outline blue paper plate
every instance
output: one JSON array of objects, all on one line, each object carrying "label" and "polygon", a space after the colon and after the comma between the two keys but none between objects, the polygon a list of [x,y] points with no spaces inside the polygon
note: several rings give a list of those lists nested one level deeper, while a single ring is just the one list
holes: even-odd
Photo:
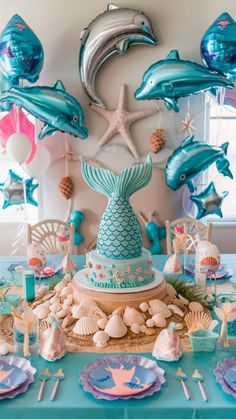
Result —
[{"label": "blue paper plate", "polygon": [[93,371],[92,372],[89,377],[89,380],[93,387],[103,393],[109,394],[113,396],[124,396],[137,394],[142,392],[146,390],[154,384],[156,377],[153,371],[140,365],[134,363],[124,362],[109,362],[109,360],[106,364]]},{"label": "blue paper plate", "polygon": [[225,381],[231,388],[233,390],[236,392],[236,364],[227,369],[224,375],[224,379]]},{"label": "blue paper plate", "polygon": [[0,362],[0,395],[10,392],[17,388],[27,380],[27,376],[26,373],[19,368],[14,365],[12,365],[2,362]]}]

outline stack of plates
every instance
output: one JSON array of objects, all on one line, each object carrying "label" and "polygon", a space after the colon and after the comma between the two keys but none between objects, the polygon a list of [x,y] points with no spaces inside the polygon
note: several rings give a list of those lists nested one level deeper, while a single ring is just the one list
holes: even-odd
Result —
[{"label": "stack of plates", "polygon": [[156,362],[144,357],[129,355],[119,355],[115,356],[110,356],[103,358],[99,358],[87,365],[80,375],[80,381],[85,391],[91,393],[95,398],[99,399],[114,400],[118,399],[143,398],[161,390],[161,386],[165,383],[164,370],[159,367]]},{"label": "stack of plates", "polygon": [[19,394],[23,393],[27,390],[29,386],[34,380],[34,375],[36,371],[31,365],[30,361],[26,360],[26,359],[14,356],[0,356],[0,400],[7,398],[14,398]]},{"label": "stack of plates", "polygon": [[222,362],[217,363],[217,367],[214,371],[214,372],[216,376],[216,381],[218,382],[225,393],[229,394],[235,398],[236,398],[236,358],[234,357],[235,358],[230,358],[226,359]]}]

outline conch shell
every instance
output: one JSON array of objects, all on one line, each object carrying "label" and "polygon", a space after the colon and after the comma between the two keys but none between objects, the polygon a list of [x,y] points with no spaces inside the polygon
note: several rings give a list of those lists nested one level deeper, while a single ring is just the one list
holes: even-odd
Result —
[{"label": "conch shell", "polygon": [[61,322],[56,319],[55,317],[51,316],[48,320],[43,322],[40,326],[40,350],[39,350],[41,357],[48,361],[53,362],[63,357],[66,353],[66,338],[62,331],[60,330],[60,326]]}]

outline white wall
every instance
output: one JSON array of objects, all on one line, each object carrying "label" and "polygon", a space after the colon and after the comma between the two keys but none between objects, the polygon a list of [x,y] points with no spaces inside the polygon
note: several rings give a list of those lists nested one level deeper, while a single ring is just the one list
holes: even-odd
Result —
[{"label": "white wall", "polygon": [[[151,19],[154,30],[159,40],[159,45],[153,49],[143,46],[132,46],[125,56],[115,56],[104,64],[97,77],[97,90],[110,108],[115,107],[120,87],[124,83],[128,85],[128,94],[127,105],[132,111],[157,106],[153,103],[134,101],[133,94],[140,83],[143,72],[152,63],[166,56],[171,49],[178,49],[182,57],[200,62],[199,46],[201,38],[207,28],[217,16],[226,10],[236,19],[236,7],[235,0],[164,0],[119,0],[119,5],[143,10]],[[3,28],[12,15],[16,13],[22,16],[39,37],[44,47],[45,55],[45,62],[38,85],[52,85],[57,79],[61,79],[69,92],[79,99],[85,110],[87,124],[90,134],[88,140],[83,142],[79,139],[70,138],[70,145],[76,153],[92,158],[96,153],[96,143],[106,127],[106,122],[88,107],[88,99],[82,89],[78,72],[78,59],[80,44],[80,33],[92,19],[106,8],[107,0],[39,0],[0,0],[0,28]],[[57,191],[57,184],[64,173],[65,161],[57,159],[64,153],[64,137],[60,133],[44,141],[51,150],[54,162],[41,182],[41,218],[65,218],[68,209],[67,202],[60,198]],[[181,191],[171,192],[164,183],[164,170],[154,169],[152,183],[144,190],[137,193],[132,200],[136,211],[141,210],[147,214],[151,210],[155,209],[163,222],[167,218],[173,219],[182,214]],[[150,136],[157,127],[165,128],[167,147],[175,147],[182,138],[179,133],[180,121],[187,109],[188,99],[182,101],[181,111],[178,115],[165,110],[162,103],[160,113],[136,123],[133,127],[132,132],[141,155],[149,151]],[[75,191],[73,197],[73,209],[83,209],[87,217],[82,229],[88,244],[96,235],[98,222],[106,202],[105,198],[88,189],[80,175],[80,163],[78,161],[70,163],[70,172],[75,185]],[[118,154],[101,151],[95,159],[107,167],[117,170],[132,164],[133,160],[127,150],[120,148]],[[235,229],[219,230],[215,236],[222,251],[236,251]],[[190,98],[190,111],[196,117],[197,137],[203,138],[203,104],[201,96]],[[0,253],[6,254],[10,252],[5,235],[3,241],[3,230],[1,226]],[[7,236],[10,243],[15,234],[13,228],[7,227]],[[110,144],[124,145],[123,139],[118,136]],[[222,234],[226,234],[224,239],[225,247],[221,246]],[[228,240],[229,232],[233,236]]]}]

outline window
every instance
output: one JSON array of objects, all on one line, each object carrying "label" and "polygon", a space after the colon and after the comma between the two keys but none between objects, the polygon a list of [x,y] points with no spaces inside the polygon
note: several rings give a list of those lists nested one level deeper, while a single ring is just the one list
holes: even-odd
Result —
[{"label": "window", "polygon": [[205,137],[209,139],[209,144],[220,146],[227,141],[229,142],[227,157],[230,163],[230,169],[233,174],[234,178],[233,180],[220,174],[217,169],[215,164],[211,165],[207,171],[208,181],[214,181],[216,189],[220,192],[225,191],[229,192],[228,196],[223,200],[222,207],[223,219],[213,215],[213,216],[207,218],[216,221],[236,222],[236,144],[236,109],[230,106],[224,105],[221,109],[221,106],[216,104],[215,100],[208,96],[209,104],[208,110],[209,116],[208,136]]},{"label": "window", "polygon": [[[2,208],[3,206],[4,198],[2,193],[0,190],[0,222],[8,223],[17,222],[35,223],[38,219],[38,208],[30,204],[24,205],[12,205],[4,209]],[[11,160],[5,156],[0,154],[0,183],[4,183],[7,178],[9,169],[13,170],[14,172],[21,177],[23,177],[23,173],[19,165]],[[36,201],[38,201],[38,191],[37,189],[33,192],[33,196]]]}]

